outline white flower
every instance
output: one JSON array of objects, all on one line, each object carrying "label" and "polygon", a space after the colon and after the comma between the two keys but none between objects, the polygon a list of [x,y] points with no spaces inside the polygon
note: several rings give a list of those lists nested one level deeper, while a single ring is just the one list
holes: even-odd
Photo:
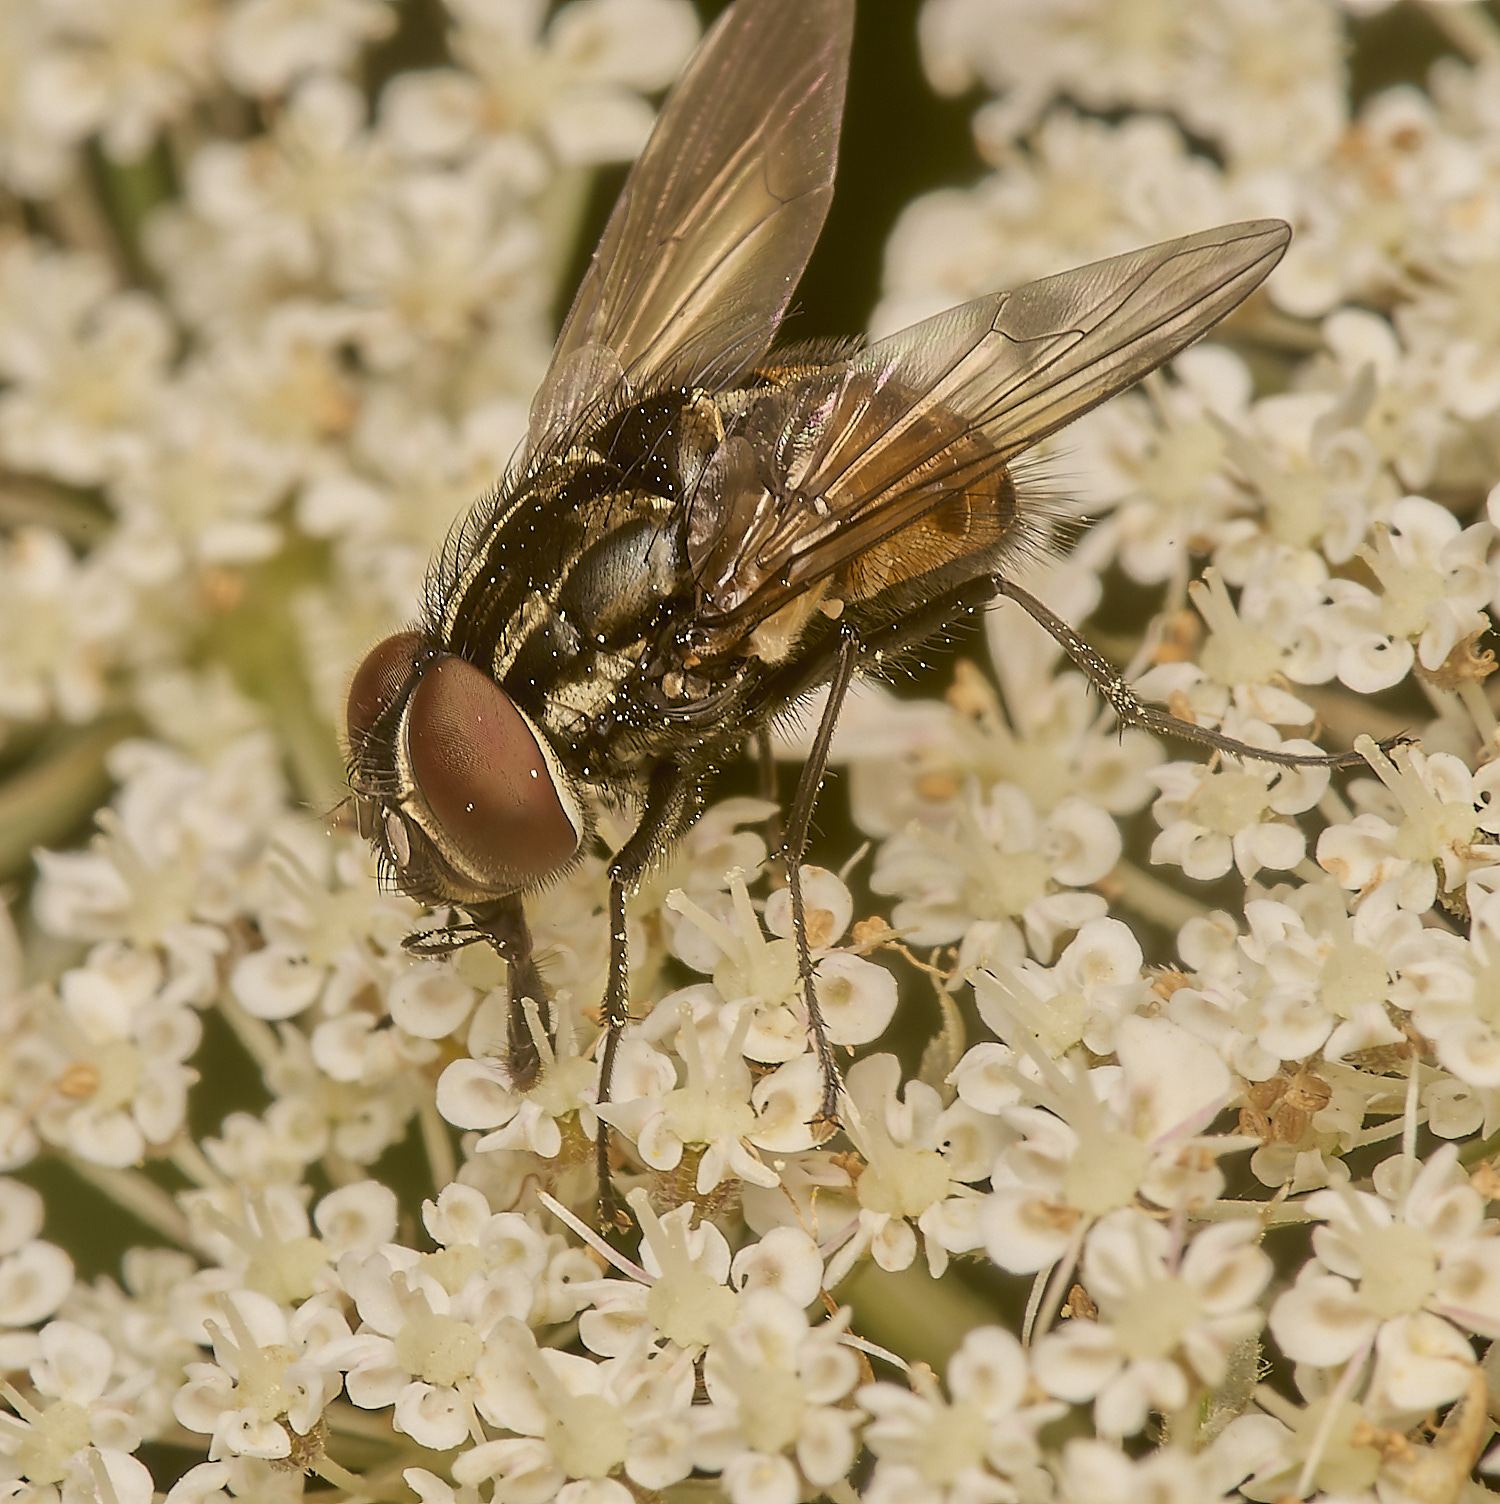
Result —
[{"label": "white flower", "polygon": [[1359,693],[1373,693],[1401,682],[1417,660],[1428,671],[1438,670],[1458,645],[1486,630],[1489,621],[1483,609],[1497,593],[1496,577],[1486,560],[1495,530],[1487,520],[1463,530],[1451,511],[1424,498],[1411,496],[1393,506],[1389,525],[1376,526],[1374,546],[1360,553],[1383,587],[1378,594],[1353,581],[1330,581],[1329,631],[1339,643],[1338,679]]},{"label": "white flower", "polygon": [[475,113],[502,121],[509,130],[539,133],[563,163],[590,163],[631,157],[641,148],[650,129],[651,111],[639,94],[660,89],[671,80],[697,40],[697,25],[690,7],[681,0],[581,0],[559,12],[540,36],[546,8],[530,0],[496,5],[492,0],[458,0],[451,6],[458,23],[452,45],[455,56],[475,74],[484,90]]},{"label": "white flower", "polygon": [[[619,1469],[644,1488],[662,1488],[679,1481],[691,1471],[687,1415],[695,1382],[689,1354],[670,1350],[600,1363],[578,1355],[538,1346],[531,1331],[509,1317],[499,1324],[477,1375],[475,1406],[491,1423],[517,1438],[478,1443],[456,1462],[453,1475],[460,1483],[473,1484],[492,1477],[502,1498],[519,1483],[556,1493],[570,1479],[603,1480]],[[615,1504],[616,1493],[602,1495]]]},{"label": "white flower", "polygon": [[[313,537],[347,538],[357,545],[384,542],[385,571],[394,575],[395,543],[413,545],[412,579],[390,579],[391,609],[398,609],[394,590],[411,588],[451,523],[504,468],[525,432],[525,407],[518,399],[499,397],[468,410],[459,423],[419,403],[410,388],[386,386],[370,391],[350,440],[352,467],[329,464],[300,491],[297,506],[298,524]],[[337,695],[341,698],[354,662],[341,664]]]},{"label": "white flower", "polygon": [[1442,937],[1425,933],[1414,915],[1390,915],[1372,905],[1359,909],[1351,919],[1339,892],[1319,883],[1287,893],[1285,902],[1255,900],[1245,906],[1249,933],[1238,942],[1241,955],[1252,965],[1244,987],[1258,999],[1256,1041],[1269,1054],[1285,1061],[1300,1061],[1320,1048],[1325,1059],[1336,1060],[1358,1050],[1397,1043],[1402,1037],[1388,1006],[1398,995],[1405,1002],[1407,994],[1394,979],[1404,970],[1424,974]]},{"label": "white flower", "polygon": [[272,1459],[287,1458],[318,1424],[327,1405],[341,1392],[340,1375],[323,1353],[348,1335],[348,1328],[337,1308],[317,1299],[307,1301],[291,1314],[260,1293],[236,1288],[222,1296],[218,1317],[207,1324],[216,1362],[188,1364],[186,1382],[174,1400],[174,1415],[189,1430],[212,1434],[210,1458],[241,1455]]},{"label": "white flower", "polygon": [[283,541],[282,529],[267,516],[282,501],[289,477],[277,458],[245,431],[222,406],[208,401],[191,385],[176,387],[158,424],[153,445],[126,457],[110,487],[111,499],[121,515],[122,528],[111,549],[112,559],[132,580],[155,586],[193,566],[249,564],[276,554]]},{"label": "white flower", "polygon": [[156,1441],[176,1428],[171,1403],[182,1382],[185,1364],[201,1356],[196,1342],[177,1327],[172,1318],[173,1296],[198,1268],[195,1258],[176,1250],[138,1246],[127,1249],[121,1261],[119,1283],[107,1276],[97,1277],[92,1284],[76,1283],[58,1313],[66,1319],[107,1340],[114,1350],[114,1374],[143,1438]]},{"label": "white flower", "polygon": [[[580,1317],[580,1338],[590,1350],[613,1358],[629,1355],[664,1340],[681,1348],[706,1348],[733,1325],[740,1301],[736,1291],[727,1284],[731,1271],[731,1253],[722,1232],[710,1221],[689,1228],[698,1207],[689,1201],[658,1218],[643,1190],[636,1187],[625,1197],[642,1230],[641,1267],[631,1269],[631,1279],[602,1281],[593,1288],[593,1308]],[[820,1276],[822,1259],[810,1248],[803,1253],[817,1263]]]},{"label": "white flower", "polygon": [[65,51],[56,47],[55,26],[47,0],[17,0],[0,8],[0,177],[15,193],[38,198],[56,190],[75,164],[74,147],[90,130],[94,104]]},{"label": "white flower", "polygon": [[[946,703],[900,700],[876,684],[858,680],[841,713],[830,761],[849,764],[851,809],[857,826],[871,837],[889,837],[912,823],[938,827],[949,818],[972,778],[985,790],[1000,782],[1022,789],[1038,812],[1047,815],[1069,796],[1080,796],[1116,816],[1134,812],[1152,797],[1147,771],[1163,759],[1157,739],[1135,728],[1119,729],[1102,724],[1097,699],[1081,673],[1058,672],[1059,646],[1017,604],[1001,599],[985,613],[986,635],[1002,694],[974,666],[960,662]],[[1099,601],[1096,576],[1071,562],[1027,585],[1068,621],[1082,621]],[[789,739],[800,756],[806,754],[804,739]]]},{"label": "white flower", "polygon": [[1081,1041],[1097,1054],[1111,1054],[1116,1019],[1141,1009],[1151,995],[1150,983],[1142,975],[1142,950],[1130,928],[1115,918],[1088,920],[1062,954],[1056,966],[1048,970],[1025,959],[1009,973],[1010,990],[1001,1013],[990,1009],[991,991],[982,988],[976,996],[980,1017],[998,1034],[1006,1033],[1015,1019],[1024,1024],[1051,1057],[1061,1057]]},{"label": "white flower", "polygon": [[134,601],[103,555],[77,560],[61,537],[39,528],[22,528],[0,542],[0,714],[11,720],[45,720],[54,714],[73,722],[89,721],[99,714],[106,701],[110,673],[120,658],[120,638],[134,614]]},{"label": "white flower", "polygon": [[28,1364],[37,1352],[35,1335],[21,1330],[55,1313],[73,1286],[73,1264],[63,1250],[39,1237],[43,1225],[44,1207],[41,1195],[30,1186],[6,1177],[0,1180],[0,1362],[10,1371]]},{"label": "white flower", "polygon": [[1096,1223],[1086,1238],[1081,1280],[1099,1310],[1098,1321],[1072,1320],[1042,1339],[1032,1360],[1037,1379],[1050,1394],[1073,1403],[1093,1398],[1095,1423],[1106,1436],[1134,1435],[1144,1427],[1151,1411],[1171,1415],[1188,1402],[1191,1374],[1210,1389],[1224,1382],[1232,1349],[1259,1331],[1263,1317],[1255,1302],[1274,1272],[1270,1259],[1256,1246],[1261,1230],[1254,1220],[1225,1221],[1200,1231],[1182,1251],[1167,1228],[1131,1208],[1121,1208]]},{"label": "white flower", "polygon": [[[1407,350],[1389,322],[1363,308],[1338,308],[1323,321],[1321,332],[1335,362],[1337,383],[1371,389],[1358,417],[1359,432],[1368,442],[1383,470],[1375,481],[1383,512],[1405,491],[1427,487],[1442,473],[1444,452],[1455,436],[1453,419],[1444,411],[1438,376],[1431,358]],[[1286,267],[1286,282],[1295,278],[1295,267]],[[1353,544],[1339,551],[1346,558],[1352,555]]]},{"label": "white flower", "polygon": [[108,766],[120,785],[110,809],[97,817],[102,831],[87,851],[37,854],[41,878],[33,901],[41,924],[53,933],[83,940],[127,938],[142,946],[159,944],[183,957],[198,921],[224,922],[249,902],[235,880],[266,841],[271,821],[281,814],[284,788],[273,739],[262,732],[236,738],[206,765],[197,764],[170,748],[140,741],[121,742],[111,751]]},{"label": "white flower", "polygon": [[[1255,402],[1244,428],[1227,433],[1228,456],[1253,493],[1261,510],[1230,526],[1228,537],[1215,552],[1215,561],[1232,582],[1256,585],[1274,600],[1284,585],[1312,585],[1311,572],[1323,578],[1322,562],[1346,564],[1367,534],[1372,512],[1396,501],[1396,482],[1384,467],[1367,425],[1379,397],[1374,365],[1368,361],[1332,391],[1281,393]],[[1273,610],[1266,617],[1298,644],[1287,673],[1299,683],[1321,682],[1332,674],[1322,630],[1299,611]]]},{"label": "white flower", "polygon": [[463,348],[497,308],[543,295],[537,265],[542,249],[541,231],[530,217],[518,211],[517,199],[535,192],[543,173],[542,163],[518,147],[502,175],[493,157],[463,172],[412,172],[354,207],[341,225],[333,273],[350,298],[368,311],[360,320],[359,336],[380,368],[391,369],[416,358],[430,342]]},{"label": "white flower", "polygon": [[[752,1060],[774,1062],[794,1060],[809,1048],[790,895],[784,890],[774,891],[765,906],[764,925],[777,938],[767,941],[748,894],[743,873],[736,869],[728,872],[729,899],[716,901],[722,918],[678,890],[667,894],[666,908],[684,919],[672,933],[672,949],[695,970],[713,972],[715,994],[728,1006],[748,1014],[742,1052]],[[842,880],[821,868],[802,868],[808,947],[815,961],[813,976],[829,1042],[838,1046],[868,1043],[884,1031],[896,1008],[896,984],[889,971],[857,955],[832,949],[852,919],[853,902]],[[723,1028],[733,1028],[733,1015],[726,1013]]]},{"label": "white flower", "polygon": [[[731,1176],[767,1187],[778,1185],[778,1175],[750,1147],[769,1137],[776,1148],[793,1151],[812,1147],[814,1140],[808,1124],[821,1111],[822,1083],[814,1056],[801,1054],[754,1085],[743,1053],[753,1014],[752,1008],[719,1009],[696,988],[676,996],[681,1026],[674,1041],[675,1052],[685,1065],[685,1081],[672,1087],[669,1062],[663,1061],[660,1080],[667,1090],[631,1098],[612,1087],[613,1103],[596,1107],[596,1114],[633,1139],[644,1162],[655,1170],[675,1170],[687,1145],[702,1146],[693,1188],[704,1197]],[[759,1107],[772,1105],[773,1122],[763,1123]],[[726,1035],[722,1024],[726,1013],[735,1021]],[[692,994],[697,991],[700,1017],[696,1019]]]},{"label": "white flower", "polygon": [[[166,367],[173,354],[174,333],[162,307],[145,292],[129,291],[78,299],[98,270],[79,258],[36,258],[25,247],[7,246],[0,258],[0,305],[8,319],[0,347],[0,369],[11,383],[0,395],[0,453],[15,468],[39,472],[74,485],[95,485],[118,473],[124,462],[141,454],[166,397]],[[62,291],[61,305],[37,306],[39,300]]]},{"label": "white flower", "polygon": [[[581,1055],[570,1010],[559,1001],[554,1008],[555,1038],[550,1039],[534,1003],[524,1000],[532,1040],[539,1059],[538,1077],[530,1085],[518,1090],[510,1069],[509,999],[495,992],[476,1008],[467,1041],[469,1057],[455,1060],[444,1069],[437,1086],[436,1106],[445,1119],[459,1128],[487,1130],[476,1146],[478,1151],[525,1149],[546,1159],[556,1158],[563,1146],[563,1127],[574,1113],[578,1131],[592,1137],[599,1063]],[[671,1066],[642,1043],[626,1036],[615,1062],[612,1084],[616,1102],[662,1090],[663,1070],[670,1076]]]},{"label": "white flower", "polygon": [[969,1332],[948,1365],[949,1400],[944,1397],[929,1369],[915,1370],[911,1392],[891,1383],[865,1385],[855,1397],[874,1416],[863,1436],[878,1460],[865,1496],[877,1504],[917,1498],[939,1504],[969,1500],[1046,1497],[1037,1430],[1064,1412],[1064,1406],[1034,1399],[1026,1354],[1008,1330],[985,1326]]},{"label": "white flower", "polygon": [[329,1350],[330,1360],[347,1369],[346,1384],[351,1401],[365,1409],[393,1408],[392,1424],[424,1447],[442,1450],[459,1445],[470,1432],[468,1405],[474,1401],[488,1413],[481,1360],[494,1344],[508,1341],[499,1331],[503,1323],[521,1321],[531,1314],[534,1287],[547,1264],[547,1242],[519,1214],[491,1214],[482,1194],[464,1186],[449,1185],[437,1201],[424,1204],[424,1220],[441,1251],[423,1257],[394,1243],[368,1255],[348,1254],[339,1262],[340,1281],[355,1301],[363,1323],[357,1335]]},{"label": "white flower", "polygon": [[1398,281],[1403,251],[1420,235],[1423,218],[1434,210],[1432,187],[1462,181],[1453,171],[1455,151],[1467,155],[1465,146],[1439,128],[1432,101],[1414,88],[1395,88],[1376,94],[1366,104],[1340,150],[1303,176],[1298,197],[1299,235],[1272,286],[1272,296],[1281,306],[1304,317],[1318,317],[1342,302],[1383,303]]},{"label": "white flower", "polygon": [[336,71],[349,65],[362,43],[388,35],[396,21],[386,0],[234,0],[218,38],[218,59],[229,81],[242,92],[253,96],[279,93],[300,75],[322,70]]},{"label": "white flower", "polygon": [[93,1497],[95,1464],[101,1465],[120,1504],[150,1504],[152,1477],[143,1462],[130,1455],[142,1441],[124,1395],[110,1392],[114,1353],[105,1338],[67,1321],[52,1321],[38,1334],[38,1352],[30,1366],[35,1399],[26,1399],[8,1385],[7,1397],[17,1413],[0,1412],[0,1471],[7,1475],[6,1490],[9,1496],[35,1504],[57,1499],[60,1485],[64,1497]]},{"label": "white flower", "polygon": [[[977,77],[1002,97],[987,109],[991,139],[1021,133],[1051,97],[1068,97],[1101,114],[1127,109],[1176,112],[1197,132],[1214,140],[1237,167],[1316,161],[1332,147],[1345,117],[1341,30],[1331,8],[1312,0],[1258,0],[1247,6],[1220,0],[1184,9],[1167,6],[1146,8],[1125,20],[1109,0],[935,0],[923,12],[921,35],[928,74],[944,92],[961,93]],[[1296,35],[1298,46],[1285,46],[1288,35]]]},{"label": "white flower", "polygon": [[[254,1016],[267,1019],[289,1018],[319,1003],[325,1018],[355,1026],[352,1011],[370,1028],[377,1022],[365,1008],[351,1010],[352,1001],[370,986],[388,997],[387,1005],[412,1034],[436,1039],[461,1027],[473,1004],[473,993],[449,967],[408,961],[400,947],[414,920],[416,907],[401,895],[380,892],[367,843],[287,825],[265,859],[257,917],[265,944],[238,960],[229,978],[236,1000]],[[345,1069],[332,1032],[313,1041],[327,1068],[340,1079],[359,1080],[361,1071]]]},{"label": "white flower", "polygon": [[1320,164],[1338,143],[1347,117],[1343,30],[1336,12],[1320,0],[1217,0],[1185,14],[1181,69],[1173,80],[1172,102],[1190,129],[1219,141],[1229,162],[1239,171]]},{"label": "white flower", "polygon": [[1412,1024],[1433,1042],[1440,1062],[1464,1083],[1484,1089],[1500,1085],[1500,969],[1497,965],[1497,924],[1500,920],[1500,895],[1488,889],[1477,891],[1469,941],[1440,931],[1422,932],[1426,943],[1403,1000],[1411,1010]]},{"label": "white flower", "polygon": [[[1249,879],[1263,868],[1290,870],[1305,856],[1306,839],[1300,827],[1280,817],[1305,812],[1318,802],[1328,785],[1329,771],[1322,767],[1289,767],[1225,753],[1214,768],[1195,762],[1169,763],[1152,774],[1163,790],[1152,811],[1162,829],[1151,847],[1152,862],[1180,865],[1186,875],[1202,882],[1223,876],[1233,865]],[[1283,742],[1263,722],[1251,721],[1239,726],[1231,722],[1225,729],[1251,745],[1318,756],[1316,744],[1300,739]]]},{"label": "white flower", "polygon": [[[974,120],[980,150],[1001,169],[969,190],[944,189],[916,198],[902,213],[886,247],[884,296],[870,319],[870,333],[877,338],[998,287],[1012,287],[1111,254],[1233,218],[1233,199],[1214,166],[1191,152],[1180,130],[1161,116],[1137,116],[1113,126],[1060,107],[1048,112],[1022,152],[1014,151],[1008,110],[990,104]],[[1007,56],[1016,56],[1008,23],[992,23],[995,37],[1005,37]]]},{"label": "white flower", "polygon": [[[1029,1053],[1042,1075],[1035,1093],[1044,1106],[1002,1107],[1001,1117],[1024,1138],[1001,1151],[990,1175],[992,1189],[978,1214],[978,1230],[991,1259],[1012,1272],[1033,1272],[1079,1253],[1087,1227],[1100,1217],[1133,1204],[1138,1192],[1162,1207],[1212,1201],[1223,1188],[1213,1157],[1248,1145],[1236,1141],[1198,1137],[1230,1098],[1230,1073],[1211,1048],[1168,1020],[1127,1016],[1116,1025],[1116,1051],[1121,1065],[1087,1073],[1075,1055],[1071,1074],[1045,1054],[1018,1020],[1007,1029],[1008,1043]],[[975,983],[997,1017],[1018,1017],[1001,982],[981,977]]]},{"label": "white flower", "polygon": [[1444,1144],[1404,1186],[1414,1167],[1403,1155],[1386,1161],[1375,1172],[1375,1194],[1348,1189],[1319,1191],[1307,1199],[1308,1210],[1326,1223],[1313,1234],[1317,1258],[1303,1267],[1294,1286],[1279,1297],[1269,1314],[1271,1331],[1281,1349],[1296,1360],[1330,1368],[1374,1347],[1377,1359],[1369,1401],[1378,1414],[1401,1418],[1450,1402],[1465,1391],[1474,1357],[1465,1333],[1500,1334],[1500,1242],[1486,1232],[1482,1200],[1458,1169],[1455,1146]]},{"label": "white flower", "polygon": [[1150,670],[1132,686],[1142,698],[1167,702],[1177,713],[1199,722],[1208,717],[1221,722],[1231,701],[1238,721],[1259,720],[1275,725],[1302,725],[1314,720],[1313,709],[1285,688],[1284,679],[1316,684],[1332,677],[1336,644],[1318,629],[1318,610],[1325,598],[1326,566],[1317,554],[1278,548],[1247,578],[1237,611],[1230,599],[1223,577],[1215,567],[1189,586],[1189,593],[1211,631],[1196,662],[1166,663]]},{"label": "white flower", "polygon": [[1058,1497],[1061,1504],[1130,1504],[1147,1497],[1155,1504],[1218,1504],[1233,1488],[1234,1476],[1225,1477],[1210,1450],[1196,1455],[1175,1447],[1166,1446],[1134,1459],[1117,1446],[1102,1440],[1075,1438],[1064,1444]]},{"label": "white flower", "polygon": [[1069,431],[1070,447],[1088,459],[1087,473],[1092,477],[1079,494],[1079,507],[1112,512],[1092,547],[1112,544],[1127,575],[1143,584],[1157,583],[1185,573],[1189,548],[1206,551],[1236,536],[1235,519],[1249,508],[1228,474],[1229,435],[1246,423],[1251,379],[1241,359],[1220,347],[1201,346],[1188,350],[1172,364],[1175,383],[1152,377],[1144,392],[1133,393],[1088,415]]},{"label": "white flower", "polygon": [[900,1097],[901,1071],[896,1056],[880,1054],[864,1058],[851,1068],[846,1079],[846,1132],[866,1161],[854,1184],[860,1210],[858,1230],[829,1267],[829,1283],[834,1286],[867,1246],[880,1267],[894,1271],[908,1267],[917,1253],[916,1229],[922,1232],[929,1271],[937,1279],[947,1266],[949,1253],[970,1251],[980,1245],[977,1217],[981,1197],[969,1187],[986,1176],[1001,1138],[999,1125],[961,1100],[945,1107],[938,1093],[920,1081],[908,1081]]},{"label": "white flower", "polygon": [[[1309,1459],[1313,1461],[1311,1479],[1315,1487],[1335,1497],[1369,1498],[1384,1461],[1377,1444],[1382,1438],[1359,1402],[1309,1388],[1313,1396],[1305,1406],[1297,1406],[1265,1384],[1256,1387],[1256,1403],[1268,1415],[1246,1417],[1246,1424],[1254,1426],[1264,1449],[1252,1467],[1255,1474],[1245,1485],[1245,1496],[1255,1499],[1278,1497],[1278,1490],[1296,1485]],[[1333,1405],[1337,1407],[1332,1417],[1327,1413]]]},{"label": "white flower", "polygon": [[768,1504],[778,1498],[792,1504],[808,1486],[825,1486],[846,1475],[856,1454],[858,1411],[841,1403],[859,1380],[859,1364],[854,1353],[841,1343],[845,1323],[838,1317],[810,1327],[801,1308],[779,1291],[763,1288],[745,1295],[735,1323],[724,1339],[715,1343],[704,1361],[704,1379],[711,1403],[692,1409],[693,1457],[697,1467],[722,1474],[732,1504]]},{"label": "white flower", "polygon": [[60,1057],[54,1074],[64,1085],[48,1094],[37,1123],[44,1137],[97,1164],[121,1167],[138,1162],[149,1147],[167,1145],[184,1127],[188,1089],[199,1077],[185,1062],[197,1049],[202,1034],[197,1014],[174,996],[157,954],[114,941],[93,948],[86,965],[67,971],[61,979],[59,1004],[37,1019]]},{"label": "white flower", "polygon": [[219,9],[208,0],[151,0],[123,5],[107,0],[48,0],[64,48],[44,66],[34,87],[44,90],[51,84],[73,89],[91,104],[89,130],[98,130],[105,152],[118,161],[136,161],[148,151],[163,126],[181,118],[196,99],[210,92],[214,81],[211,55]]},{"label": "white flower", "polygon": [[1330,826],[1318,840],[1317,861],[1345,888],[1360,891],[1370,903],[1372,890],[1380,890],[1381,900],[1419,913],[1431,907],[1440,890],[1450,892],[1500,859],[1500,848],[1477,841],[1478,833],[1500,822],[1500,812],[1491,808],[1494,788],[1500,781],[1500,764],[1490,763],[1473,775],[1458,757],[1438,752],[1428,757],[1418,748],[1397,745],[1388,756],[1365,738],[1356,744],[1393,798],[1385,803],[1391,818],[1364,812],[1350,822]]},{"label": "white flower", "polygon": [[1116,864],[1122,848],[1118,827],[1100,808],[1081,798],[1066,798],[1042,819],[1023,792],[1012,785],[998,784],[985,797],[972,788],[944,825],[935,829],[913,826],[882,844],[870,882],[874,891],[901,896],[893,911],[893,924],[915,943],[930,945],[960,940],[976,921],[990,921],[1003,935],[1019,937],[1019,920],[1031,949],[1043,960],[1049,959],[1058,935],[1103,915],[1106,905],[1097,895],[1072,890],[1098,881]]}]

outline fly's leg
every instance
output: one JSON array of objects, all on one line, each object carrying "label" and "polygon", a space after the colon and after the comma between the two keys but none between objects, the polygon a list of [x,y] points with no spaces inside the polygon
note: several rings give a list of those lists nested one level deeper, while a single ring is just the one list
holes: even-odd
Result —
[{"label": "fly's leg", "polygon": [[[1015,600],[1051,636],[1109,704],[1121,724],[1138,727],[1236,755],[1287,766],[1321,766],[1331,768],[1365,766],[1365,760],[1358,751],[1315,755],[1262,749],[1143,704],[1113,666],[1089,642],[1033,595],[1010,581],[998,576],[978,583],[992,586],[992,591]],[[1385,750],[1410,740],[1405,735],[1395,735],[1378,744]]]},{"label": "fly's leg", "polygon": [[524,1005],[529,999],[550,1028],[550,1000],[535,962],[532,937],[520,896],[513,895],[495,902],[498,913],[487,923],[486,930],[497,950],[506,959],[508,972],[507,1065],[513,1089],[524,1092],[536,1084],[541,1068],[540,1053]]},{"label": "fly's leg", "polygon": [[550,1000],[534,958],[532,937],[519,893],[467,910],[467,921],[441,930],[419,932],[406,940],[403,948],[416,955],[441,956],[482,940],[489,943],[506,963],[508,999],[506,1068],[512,1089],[522,1093],[536,1085],[540,1072],[540,1053],[524,1005],[529,999],[550,1027]]},{"label": "fly's leg", "polygon": [[839,712],[859,661],[861,644],[851,627],[841,628],[828,695],[813,746],[801,772],[791,813],[786,825],[781,852],[790,895],[801,982],[809,1032],[818,1060],[824,1089],[818,1121],[836,1125],[838,1097],[842,1084],[816,993],[800,873],[815,804],[827,766],[829,751]]},{"label": "fly's leg", "polygon": [[[700,806],[698,777],[671,763],[660,766],[652,776],[641,821],[609,865],[609,972],[604,1001],[604,1038],[597,1100],[601,1104],[609,1103],[613,1071],[623,1033],[630,1020],[626,901],[652,862],[692,821]],[[601,1228],[614,1226],[618,1213],[609,1163],[609,1126],[599,1118],[596,1152]]]},{"label": "fly's leg", "polygon": [[[1364,759],[1356,750],[1333,754],[1310,754],[1263,749],[1143,703],[1118,672],[1083,636],[1022,587],[999,575],[982,576],[951,589],[903,619],[864,634],[860,641],[858,669],[878,672],[882,658],[893,657],[922,642],[966,612],[980,610],[1001,594],[1015,601],[1049,633],[1110,706],[1120,723],[1240,756],[1285,766],[1364,767]],[[808,658],[795,672],[772,682],[768,696],[787,702],[810,692],[828,677],[833,651]],[[1384,751],[1411,739],[1400,733],[1378,743]]]}]

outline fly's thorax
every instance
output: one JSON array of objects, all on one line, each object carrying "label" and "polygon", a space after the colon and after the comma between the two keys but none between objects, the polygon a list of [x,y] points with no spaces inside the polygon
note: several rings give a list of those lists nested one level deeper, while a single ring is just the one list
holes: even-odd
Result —
[{"label": "fly's thorax", "polygon": [[664,755],[692,759],[699,748],[722,740],[724,726],[733,721],[737,671],[705,675],[681,660],[676,647],[697,609],[701,595],[686,541],[701,482],[723,443],[736,400],[689,387],[670,387],[611,408],[570,436],[564,448],[536,457],[509,489],[477,510],[431,593],[432,634],[460,658],[488,665],[490,674],[575,781],[613,796]]}]

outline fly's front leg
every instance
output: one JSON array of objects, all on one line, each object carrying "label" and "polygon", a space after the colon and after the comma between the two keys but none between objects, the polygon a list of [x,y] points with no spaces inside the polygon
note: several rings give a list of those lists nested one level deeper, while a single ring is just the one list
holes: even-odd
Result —
[{"label": "fly's front leg", "polygon": [[524,1006],[529,999],[550,1029],[550,1001],[535,962],[532,937],[519,893],[469,911],[473,927],[488,940],[507,964],[508,1005],[506,1066],[513,1091],[524,1092],[535,1086],[540,1074],[540,1051]]},{"label": "fly's front leg", "polygon": [[487,941],[507,964],[508,1005],[506,1067],[512,1088],[523,1093],[535,1085],[540,1074],[540,1052],[524,1007],[527,1000],[534,1002],[538,1015],[550,1015],[550,1000],[534,959],[532,938],[519,893],[465,910],[465,919],[441,929],[417,932],[403,940],[403,948],[412,955],[437,958],[447,956],[471,944]]},{"label": "fly's front leg", "polygon": [[[623,1033],[630,1020],[626,897],[635,890],[650,865],[691,822],[699,807],[698,778],[675,764],[663,764],[652,776],[640,824],[609,865],[609,972],[604,1001],[604,1038],[597,1101],[603,1105],[611,1100],[612,1075]],[[607,1228],[615,1223],[618,1210],[615,1200],[608,1156],[609,1127],[601,1116],[596,1144],[601,1226]]]},{"label": "fly's front leg", "polygon": [[799,778],[797,791],[783,840],[782,857],[789,889],[807,1024],[818,1060],[824,1089],[818,1121],[837,1124],[838,1097],[842,1084],[818,1000],[807,932],[805,905],[800,877],[800,865],[805,852],[813,812],[824,775],[838,715],[860,657],[860,639],[851,627],[841,629],[829,691],[813,746]]}]

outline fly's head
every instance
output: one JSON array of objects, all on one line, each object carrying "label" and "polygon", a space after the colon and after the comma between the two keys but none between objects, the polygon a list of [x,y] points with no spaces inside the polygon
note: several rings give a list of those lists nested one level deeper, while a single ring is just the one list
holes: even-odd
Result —
[{"label": "fly's head", "polygon": [[590,832],[582,801],[542,733],[488,674],[415,630],[387,637],[367,654],[350,684],[346,713],[351,783],[363,833],[375,843],[384,870],[404,893],[421,902],[471,908],[542,885],[572,865]]}]

